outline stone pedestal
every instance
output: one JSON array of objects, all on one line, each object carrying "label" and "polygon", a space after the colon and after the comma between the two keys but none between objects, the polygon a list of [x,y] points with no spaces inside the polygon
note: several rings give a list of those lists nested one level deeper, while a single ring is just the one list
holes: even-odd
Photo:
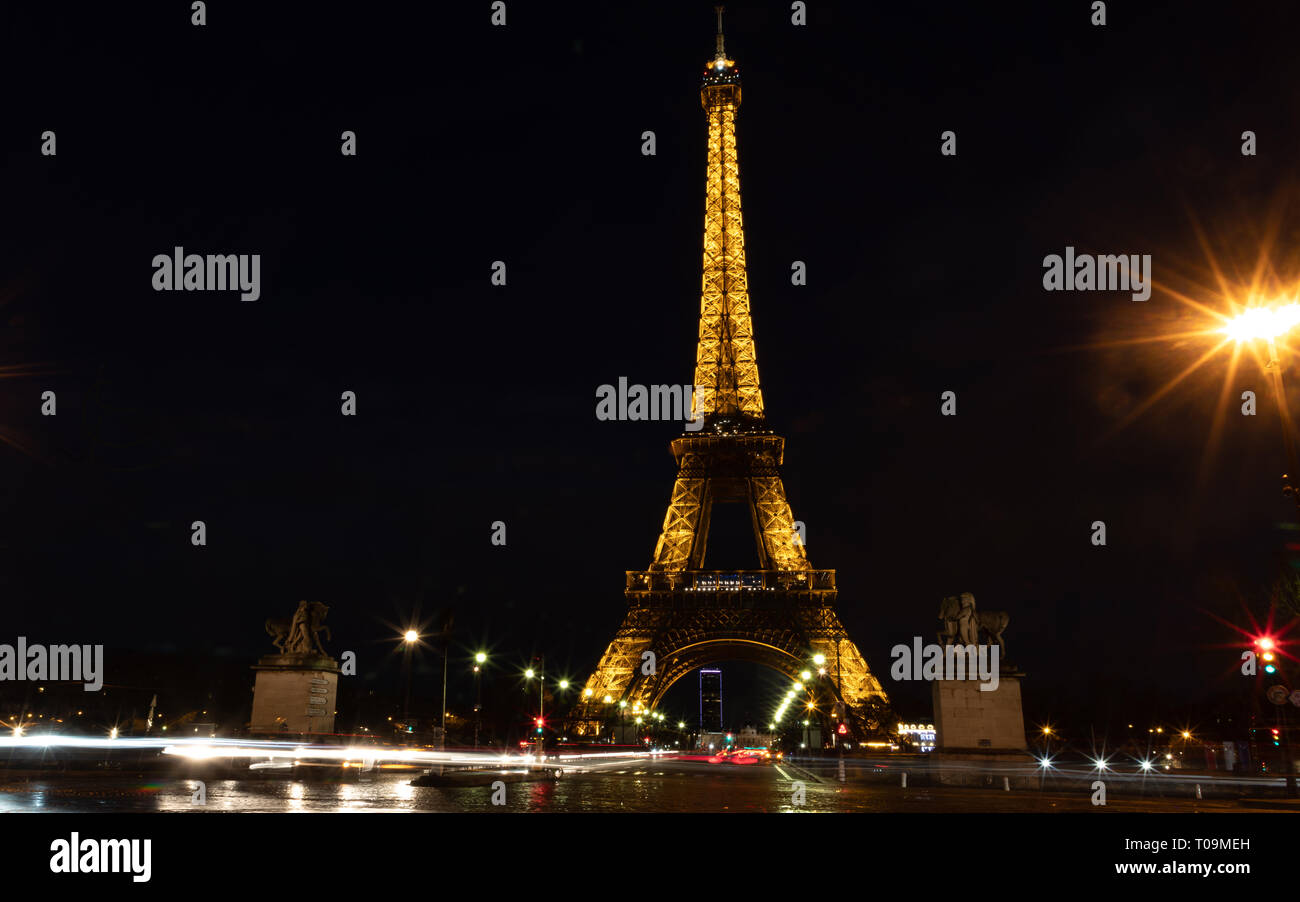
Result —
[{"label": "stone pedestal", "polygon": [[333,733],[339,668],[336,660],[327,656],[292,654],[263,656],[252,669],[257,673],[249,732],[275,735],[321,733]]},{"label": "stone pedestal", "polygon": [[1002,787],[1002,777],[1009,777],[1013,786],[1036,786],[1032,767],[1035,758],[1029,753],[1025,734],[1020,685],[1024,674],[1014,670],[1000,672],[997,689],[982,692],[980,680],[935,680],[932,685],[936,746],[930,755],[939,784]]}]

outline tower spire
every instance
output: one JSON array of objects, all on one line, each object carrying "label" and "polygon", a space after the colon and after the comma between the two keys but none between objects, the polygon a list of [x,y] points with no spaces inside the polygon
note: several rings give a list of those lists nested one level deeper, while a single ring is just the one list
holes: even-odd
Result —
[{"label": "tower spire", "polygon": [[741,100],[740,74],[733,60],[726,59],[721,21],[723,7],[718,6],[717,56],[706,66],[701,87],[701,102],[708,120],[706,196],[700,317],[694,385],[693,419],[703,416],[705,428],[714,431],[747,431],[764,418],[750,314],[742,220],[735,120]]},{"label": "tower spire", "polygon": [[725,7],[721,5],[716,5],[715,9],[717,16],[716,51],[715,60],[725,60],[724,39],[722,23],[722,17]]}]

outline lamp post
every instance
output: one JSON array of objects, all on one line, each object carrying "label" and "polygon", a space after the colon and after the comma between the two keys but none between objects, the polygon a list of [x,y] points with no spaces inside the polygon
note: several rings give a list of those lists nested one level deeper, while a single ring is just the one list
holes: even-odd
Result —
[{"label": "lamp post", "polygon": [[[1283,363],[1278,353],[1276,344],[1278,339],[1300,323],[1300,303],[1291,303],[1283,306],[1250,308],[1227,322],[1221,331],[1240,343],[1262,339],[1267,342],[1269,358],[1266,365],[1271,377],[1270,381],[1282,428],[1287,470],[1283,475],[1284,485],[1283,492],[1290,497],[1300,515],[1300,495],[1294,481],[1300,468],[1297,464],[1295,437],[1282,377]],[[1287,796],[1294,798],[1299,795],[1284,706],[1277,706],[1282,709],[1275,712],[1275,722],[1279,723],[1283,761],[1283,772],[1286,778]],[[1257,693],[1262,682],[1257,679]]]},{"label": "lamp post", "polygon": [[403,719],[408,732],[410,732],[409,717],[409,708],[411,685],[411,653],[413,645],[419,640],[419,633],[413,629],[409,629],[403,634],[404,650],[404,667],[406,679]]},{"label": "lamp post", "polygon": [[474,709],[475,716],[474,739],[474,749],[477,750],[479,746],[479,738],[481,722],[481,670],[487,659],[485,652],[478,652],[475,656],[475,663],[474,668],[476,701]]},{"label": "lamp post", "polygon": [[538,658],[539,666],[535,674],[533,668],[528,668],[525,672],[525,679],[530,680],[536,675],[538,679],[539,691],[539,706],[538,729],[538,755],[540,760],[544,749],[544,655]]},{"label": "lamp post", "polygon": [[447,714],[446,709],[448,662],[448,637],[446,632],[442,633],[443,643],[442,655],[444,662],[442,684],[442,704],[440,730],[440,748],[445,750],[446,746],[446,718]]},{"label": "lamp post", "polygon": [[1277,352],[1276,340],[1300,323],[1300,302],[1278,307],[1254,307],[1229,320],[1220,331],[1239,343],[1261,340],[1266,341],[1269,357],[1265,367],[1270,371],[1270,381],[1282,428],[1288,470],[1284,474],[1285,490],[1300,511],[1300,495],[1296,494],[1293,481],[1298,470],[1294,435],[1282,377],[1283,364]]}]

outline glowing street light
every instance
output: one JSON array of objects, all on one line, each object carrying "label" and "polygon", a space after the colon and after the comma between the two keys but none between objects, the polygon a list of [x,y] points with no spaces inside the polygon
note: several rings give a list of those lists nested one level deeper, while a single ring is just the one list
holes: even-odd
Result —
[{"label": "glowing street light", "polygon": [[1250,308],[1229,320],[1220,331],[1238,342],[1262,339],[1272,342],[1300,323],[1300,303],[1293,303],[1278,307],[1256,307]]},{"label": "glowing street light", "polygon": [[1219,331],[1240,344],[1255,340],[1267,341],[1269,357],[1267,368],[1271,374],[1271,383],[1281,422],[1288,470],[1283,476],[1285,482],[1284,493],[1289,495],[1300,510],[1300,497],[1291,481],[1298,470],[1295,442],[1282,376],[1282,367],[1277,350],[1277,340],[1300,323],[1300,303],[1293,302],[1285,305],[1271,307],[1263,306],[1250,308],[1228,320]]},{"label": "glowing street light", "polygon": [[479,737],[481,726],[481,674],[482,666],[487,662],[487,654],[479,650],[474,657],[475,664],[473,668],[475,683],[475,693],[476,699],[474,709],[475,718],[474,735],[474,749],[477,750],[479,746]]},{"label": "glowing street light", "polygon": [[825,654],[818,653],[813,656],[813,663],[819,667],[823,666],[826,662]]},{"label": "glowing street light", "polygon": [[[535,670],[529,666],[524,673],[525,680],[531,680],[536,676],[539,682],[538,689],[539,700],[538,733],[537,739],[538,747],[537,753],[540,760],[544,755],[544,677],[541,672]],[[540,659],[542,668],[544,668],[544,655]]]},{"label": "glowing street light", "polygon": [[411,690],[411,651],[413,646],[418,643],[420,636],[416,629],[407,629],[402,635],[403,647],[403,668],[406,674],[403,713],[403,720],[408,732],[410,732],[409,715],[409,706]]}]

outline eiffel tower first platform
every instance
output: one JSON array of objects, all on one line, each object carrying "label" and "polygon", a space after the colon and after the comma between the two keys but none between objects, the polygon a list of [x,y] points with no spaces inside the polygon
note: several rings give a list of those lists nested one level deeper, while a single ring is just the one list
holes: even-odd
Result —
[{"label": "eiffel tower first platform", "polygon": [[[679,470],[649,570],[626,572],[626,616],[583,690],[566,726],[570,736],[606,736],[620,718],[652,712],[671,685],[695,669],[725,660],[748,660],[772,668],[797,682],[810,673],[800,707],[811,701],[824,719],[841,703],[850,729],[858,737],[876,730],[886,694],[835,614],[836,571],[811,568],[779,476],[785,439],[766,430],[751,323],[741,211],[735,125],[741,94],[739,72],[724,52],[720,7],[715,56],[704,73],[700,97],[709,123],[702,293],[692,418],[703,418],[703,427],[670,442]],[[750,510],[762,570],[754,571],[703,570],[712,508],[715,503],[744,503]]]}]

